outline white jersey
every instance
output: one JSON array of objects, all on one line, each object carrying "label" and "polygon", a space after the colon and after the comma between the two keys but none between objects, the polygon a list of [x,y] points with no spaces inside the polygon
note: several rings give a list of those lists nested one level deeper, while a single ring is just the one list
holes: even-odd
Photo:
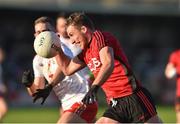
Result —
[{"label": "white jersey", "polygon": [[81,48],[73,44],[69,41],[68,40],[70,39],[66,39],[62,37],[60,37],[61,45],[63,47],[61,47],[66,55],[72,58],[78,55],[82,50],[80,49]]},{"label": "white jersey", "polygon": [[[67,76],[55,86],[53,88],[54,91],[60,101],[61,101],[63,110],[71,109],[69,108],[76,102],[80,102],[88,91],[89,89],[89,84],[86,78],[85,79],[85,74],[84,74],[80,71],[79,71],[70,76]],[[48,82],[50,81],[58,66],[55,58],[49,58],[49,59],[41,57],[37,55],[36,55],[33,61],[33,65],[34,73],[35,77],[45,77]],[[62,48],[62,49],[66,55],[72,58],[75,54],[76,53],[72,54],[74,53],[62,42],[61,46]]]}]

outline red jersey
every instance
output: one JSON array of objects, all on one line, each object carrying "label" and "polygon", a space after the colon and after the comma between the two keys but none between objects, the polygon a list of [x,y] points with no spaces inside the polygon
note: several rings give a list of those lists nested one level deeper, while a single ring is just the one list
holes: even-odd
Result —
[{"label": "red jersey", "polygon": [[177,81],[176,86],[177,84],[176,88],[177,86],[176,90],[176,94],[179,98],[180,96],[180,50],[176,50],[178,51],[174,51],[170,56],[169,62],[173,64],[175,66],[177,75]]},{"label": "red jersey", "polygon": [[115,98],[122,97],[132,94],[134,89],[135,90],[138,87],[137,82],[131,70],[127,59],[123,51],[122,50],[120,45],[117,39],[109,33],[105,32],[95,31],[94,33],[91,41],[88,48],[84,50],[83,51],[80,55],[79,58],[85,62],[88,66],[96,78],[96,76],[97,76],[102,64],[101,62],[99,53],[102,48],[108,46],[112,48],[113,48],[114,56],[114,69],[111,75],[110,76],[102,86],[108,100],[111,98]]}]

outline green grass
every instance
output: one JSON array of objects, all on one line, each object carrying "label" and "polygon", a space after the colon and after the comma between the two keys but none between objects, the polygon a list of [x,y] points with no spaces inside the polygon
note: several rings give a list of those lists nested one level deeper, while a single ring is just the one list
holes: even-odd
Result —
[{"label": "green grass", "polygon": [[[58,108],[47,108],[43,107],[41,108],[9,108],[9,110],[6,116],[3,120],[4,123],[19,123],[23,122],[30,123],[45,123],[43,122],[50,123],[55,123],[57,120],[59,116]],[[163,121],[163,122],[168,123],[175,123],[176,121],[174,107],[172,106],[158,106],[157,108],[160,116]],[[100,107],[97,116],[98,119],[106,109],[104,107]]]},{"label": "green grass", "polygon": [[160,117],[164,123],[175,123],[176,121],[176,116],[174,108],[174,106],[158,106],[157,109],[158,113]]},{"label": "green grass", "polygon": [[58,110],[58,108],[12,108],[11,110],[10,108],[7,114],[3,120],[4,123],[19,123],[24,122],[33,123],[37,122],[35,123],[44,123],[42,122],[51,123],[56,122],[56,119],[57,121],[59,115]]}]

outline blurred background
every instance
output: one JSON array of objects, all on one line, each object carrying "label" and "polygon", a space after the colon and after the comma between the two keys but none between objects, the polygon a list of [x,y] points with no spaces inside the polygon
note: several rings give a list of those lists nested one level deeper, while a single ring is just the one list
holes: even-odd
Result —
[{"label": "blurred background", "polygon": [[[122,46],[137,77],[142,83],[152,94],[158,107],[158,111],[161,117],[164,122],[175,122],[175,116],[174,105],[176,84],[175,79],[167,80],[164,74],[165,67],[168,61],[168,58],[171,52],[180,48],[180,4],[180,0],[0,0],[0,46],[5,50],[5,60],[2,64],[4,81],[7,87],[8,93],[6,97],[7,99],[9,110],[6,116],[3,120],[3,122],[56,122],[59,115],[58,110],[58,100],[53,94],[48,98],[44,106],[32,103],[32,98],[27,94],[25,87],[21,83],[21,76],[23,71],[28,68],[32,68],[32,60],[35,54],[33,47],[34,34],[33,25],[33,21],[40,16],[49,16],[55,20],[57,16],[60,12],[65,12],[69,13],[76,11],[82,11],[87,13],[93,20],[97,28],[103,30],[111,32],[118,38]],[[99,101],[100,109],[98,116],[100,116],[104,110],[102,107],[106,105],[105,101],[100,99]],[[49,119],[43,117],[48,115]],[[104,96],[103,91],[100,95]]]}]

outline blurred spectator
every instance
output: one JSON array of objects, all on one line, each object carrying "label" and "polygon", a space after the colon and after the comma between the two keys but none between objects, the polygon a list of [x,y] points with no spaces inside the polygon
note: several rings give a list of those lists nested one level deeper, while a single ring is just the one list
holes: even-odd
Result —
[{"label": "blurred spectator", "polygon": [[2,63],[4,59],[5,55],[4,51],[0,46],[0,120],[3,118],[6,113],[8,108],[7,109],[7,105],[5,99],[5,95],[7,91],[4,81],[3,76],[3,72]]},{"label": "blurred spectator", "polygon": [[174,77],[176,74],[176,96],[175,107],[176,113],[177,123],[180,123],[180,49],[175,51],[174,51],[170,54],[169,61],[167,65],[165,70],[165,74],[168,79],[170,79]]}]

